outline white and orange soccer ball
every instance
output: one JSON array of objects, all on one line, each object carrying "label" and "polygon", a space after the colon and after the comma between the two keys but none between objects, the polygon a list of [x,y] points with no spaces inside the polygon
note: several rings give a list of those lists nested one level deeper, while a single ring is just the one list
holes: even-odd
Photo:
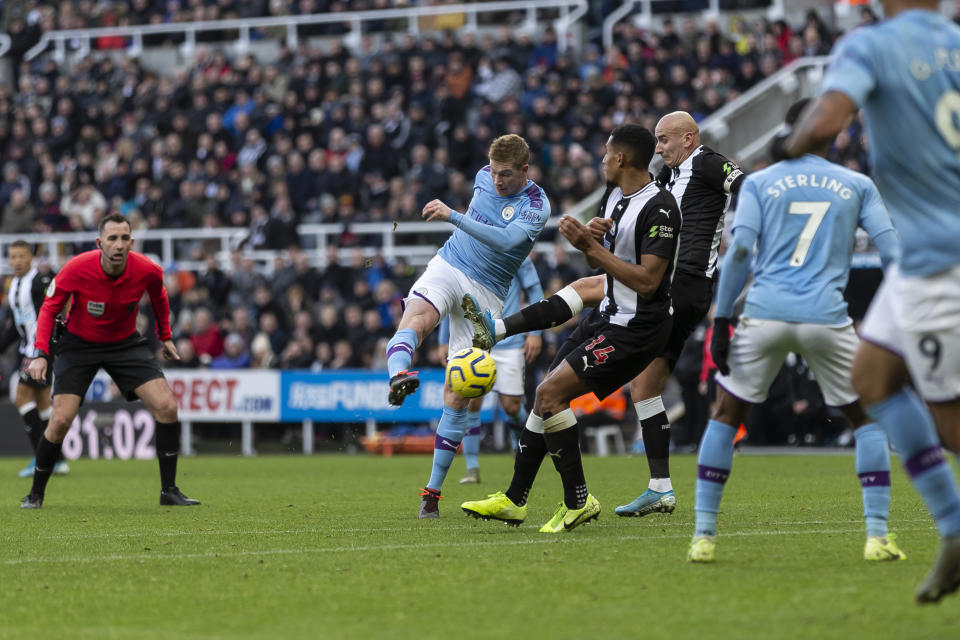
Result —
[{"label": "white and orange soccer ball", "polygon": [[496,380],[496,362],[490,353],[477,348],[470,347],[456,352],[449,358],[446,370],[446,381],[455,393],[465,398],[476,398],[484,395],[492,389]]}]

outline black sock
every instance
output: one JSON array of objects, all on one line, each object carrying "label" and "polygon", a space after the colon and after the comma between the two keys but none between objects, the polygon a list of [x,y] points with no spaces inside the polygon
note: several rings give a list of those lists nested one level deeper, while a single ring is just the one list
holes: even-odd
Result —
[{"label": "black sock", "polygon": [[515,459],[514,474],[506,494],[508,498],[518,506],[525,506],[528,495],[543,460],[547,453],[547,448],[542,434],[533,432],[525,428],[520,433],[518,449]]},{"label": "black sock", "polygon": [[544,434],[546,445],[558,471],[560,473],[564,491],[564,504],[571,509],[579,509],[585,505],[588,493],[583,468],[577,427],[568,428]]},{"label": "black sock", "polygon": [[161,489],[165,490],[176,485],[177,460],[180,442],[181,423],[178,421],[173,423],[156,423],[156,449],[159,465],[161,481]]},{"label": "black sock", "polygon": [[669,449],[671,432],[669,422],[665,412],[661,412],[653,416],[640,421],[643,439],[651,478],[670,478],[669,463]]},{"label": "black sock", "polygon": [[45,428],[45,422],[41,420],[37,409],[34,407],[22,416],[25,424],[25,431],[35,453],[40,439],[43,435]]},{"label": "black sock", "polygon": [[506,332],[505,337],[536,330],[547,329],[560,325],[573,317],[572,311],[566,300],[555,294],[546,299],[530,305],[503,319]]},{"label": "black sock", "polygon": [[44,496],[46,486],[52,473],[55,464],[60,459],[62,447],[62,443],[53,443],[46,439],[45,436],[41,436],[36,451],[36,459],[33,483],[31,491],[32,495]]}]

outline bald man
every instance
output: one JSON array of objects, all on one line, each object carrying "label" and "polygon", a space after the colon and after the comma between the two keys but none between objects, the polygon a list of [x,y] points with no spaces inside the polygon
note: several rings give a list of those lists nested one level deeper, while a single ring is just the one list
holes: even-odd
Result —
[{"label": "bald man", "polygon": [[[656,125],[657,152],[665,163],[656,181],[670,191],[679,205],[683,220],[679,241],[679,251],[670,292],[673,310],[673,328],[666,346],[658,357],[631,382],[630,389],[640,424],[650,471],[648,490],[628,504],[615,508],[616,515],[640,517],[656,512],[672,513],[676,505],[669,469],[670,426],[660,393],[679,358],[686,340],[708,313],[713,297],[713,289],[717,274],[717,260],[725,213],[732,194],[736,194],[745,176],[735,163],[701,144],[699,129],[694,119],[687,112],[677,111],[664,116]],[[604,275],[581,278],[550,297],[501,320],[485,317],[475,324],[478,333],[492,333],[497,341],[515,334],[558,326],[577,314],[586,306],[597,306],[604,298]],[[602,219],[594,219],[587,225],[600,241],[611,221]],[[603,208],[610,192],[609,188],[600,201]]]}]

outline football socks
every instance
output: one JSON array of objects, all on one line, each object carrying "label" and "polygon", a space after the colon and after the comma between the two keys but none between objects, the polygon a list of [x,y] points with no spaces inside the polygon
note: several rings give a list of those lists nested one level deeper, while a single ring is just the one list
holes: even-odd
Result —
[{"label": "football socks", "polygon": [[408,328],[398,330],[388,343],[386,352],[388,369],[390,379],[401,371],[409,369],[412,360],[413,354],[418,345],[418,339],[416,330]]},{"label": "football socks", "polygon": [[867,536],[883,538],[887,537],[887,525],[890,503],[890,463],[887,437],[880,425],[872,423],[861,426],[854,433],[856,444],[856,469],[862,488],[862,497]]},{"label": "football socks", "polygon": [[467,428],[467,408],[455,409],[444,405],[442,415],[436,433],[432,472],[426,488],[441,491],[444,480]]},{"label": "football socks", "polygon": [[641,427],[643,440],[651,479],[662,479],[670,477],[669,464],[670,426],[661,396],[634,403]]},{"label": "football socks", "polygon": [[156,451],[159,465],[161,481],[161,489],[164,490],[176,486],[177,461],[180,443],[181,423],[179,421],[171,423],[156,422]]},{"label": "football socks", "polygon": [[737,429],[716,420],[710,420],[702,439],[698,455],[698,476],[696,484],[695,511],[696,515],[695,536],[715,536],[717,528],[717,517],[724,487],[731,471],[734,450],[733,441]]},{"label": "football socks", "polygon": [[912,389],[902,388],[895,394],[876,404],[866,407],[867,413],[884,428],[890,441],[897,451],[914,487],[921,495],[934,518],[940,534],[945,537],[960,535],[960,495],[955,477],[944,459],[937,432],[932,417],[922,401]]},{"label": "football socks", "polygon": [[483,432],[481,424],[480,412],[468,411],[466,421],[467,429],[462,441],[464,455],[467,469],[477,469],[479,466],[479,446]]}]

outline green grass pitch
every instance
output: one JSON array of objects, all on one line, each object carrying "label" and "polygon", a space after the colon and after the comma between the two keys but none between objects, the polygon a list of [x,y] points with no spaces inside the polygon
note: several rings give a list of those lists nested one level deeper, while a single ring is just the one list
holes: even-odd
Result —
[{"label": "green grass pitch", "polygon": [[692,530],[695,458],[676,456],[672,464],[679,508],[670,516],[657,514],[640,519],[617,518],[612,508],[633,498],[647,483],[643,458],[584,458],[589,487],[604,507],[598,522],[556,537],[536,532],[561,498],[559,479],[548,461],[531,495],[529,519],[520,529],[466,518],[458,504],[505,487],[513,465],[510,455],[481,456],[482,486],[460,486],[463,458],[456,459],[448,478],[439,520],[417,521],[418,490],[429,474],[430,458],[328,455],[309,457],[203,457],[181,460],[179,482],[185,493],[204,502],[197,508],[159,507],[156,462],[77,461],[69,477],[52,479],[42,511],[22,511],[17,507],[30,482],[14,478],[23,460],[0,459],[0,638],[275,638],[592,638],[708,639],[759,638],[957,638],[960,633],[960,597],[955,595],[934,606],[917,607],[911,596],[932,562],[939,540],[924,507],[895,461],[891,527],[910,559],[892,564],[864,562],[860,495],[852,456],[737,456],[722,507],[717,564],[703,567],[684,562]]}]

